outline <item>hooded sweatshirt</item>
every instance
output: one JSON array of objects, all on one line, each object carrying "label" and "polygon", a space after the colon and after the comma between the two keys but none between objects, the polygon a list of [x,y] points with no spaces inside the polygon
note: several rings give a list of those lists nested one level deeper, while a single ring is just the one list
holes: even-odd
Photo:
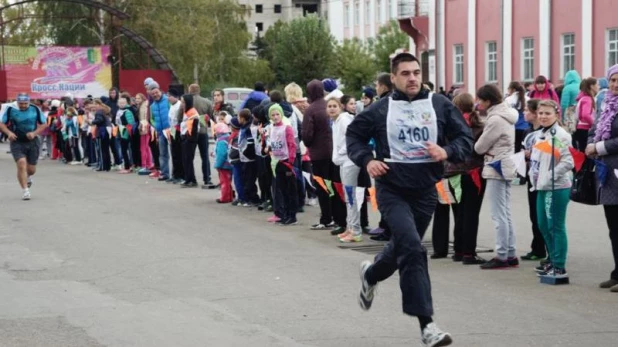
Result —
[{"label": "hooded sweatshirt", "polygon": [[257,91],[253,90],[249,95],[241,104],[240,107],[241,110],[245,108],[246,108],[253,112],[253,110],[255,107],[260,105],[263,100],[268,98],[268,96],[262,91]]},{"label": "hooded sweatshirt", "polygon": [[536,86],[536,84],[534,85],[534,89],[531,93],[530,91],[529,97],[530,99],[551,100],[555,101],[557,104],[561,104],[557,94],[555,90],[551,89],[549,82],[545,82],[545,87],[543,91],[539,91]]},{"label": "hooded sweatshirt", "polygon": [[599,91],[596,96],[596,112],[595,119],[599,117],[602,111],[602,107],[605,96],[608,90],[609,85],[608,84],[608,80],[605,78],[600,78],[598,81],[600,90]]},{"label": "hooded sweatshirt", "polygon": [[576,96],[577,103],[579,120],[576,128],[579,130],[584,130],[588,131],[594,123],[595,119],[594,98],[581,92]]},{"label": "hooded sweatshirt", "polygon": [[348,127],[354,119],[353,115],[347,112],[342,112],[337,118],[333,124],[332,130],[333,134],[333,147],[332,160],[335,165],[340,166],[351,166],[355,164],[350,160],[347,154],[346,139],[346,132]]},{"label": "hooded sweatshirt", "polygon": [[580,89],[581,78],[576,70],[570,70],[565,74],[564,85],[561,96],[560,101],[561,110],[565,111],[568,107],[577,105],[577,97],[579,93]]},{"label": "hooded sweatshirt", "polygon": [[105,102],[106,105],[111,108],[112,122],[113,124],[117,124],[116,117],[119,107],[118,109],[119,90],[115,87],[111,89],[116,92],[116,97],[114,98],[109,97]]},{"label": "hooded sweatshirt", "polygon": [[326,102],[323,97],[324,93],[322,82],[318,80],[313,80],[307,84],[307,94],[310,104],[304,113],[302,132],[302,139],[305,145],[309,149],[311,160],[332,160],[332,131],[329,118],[326,112]]},{"label": "hooded sweatshirt", "polygon": [[[483,169],[482,176],[487,179],[505,180],[510,181],[516,177],[516,170],[515,165],[511,158],[514,153],[515,131],[514,125],[518,118],[518,113],[506,102],[492,106],[487,111],[487,116],[483,133],[474,146],[475,151],[479,154],[483,154],[485,165]],[[488,164],[493,163],[500,160],[501,174]]]}]

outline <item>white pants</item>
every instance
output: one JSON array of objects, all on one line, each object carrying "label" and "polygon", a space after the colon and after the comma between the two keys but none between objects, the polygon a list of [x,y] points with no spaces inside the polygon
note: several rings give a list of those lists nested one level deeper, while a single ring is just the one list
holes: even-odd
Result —
[{"label": "white pants", "polygon": [[[353,232],[354,236],[358,236],[362,235],[362,231],[360,223],[360,213],[359,204],[362,204],[362,201],[357,201],[355,192],[358,184],[358,179],[360,172],[360,167],[353,165],[341,166],[340,169],[341,180],[344,188],[346,198],[347,218],[346,220],[348,229]],[[347,194],[348,190],[352,192],[351,194]]]},{"label": "white pants", "polygon": [[505,260],[516,257],[516,238],[511,216],[511,182],[494,179],[487,179],[487,184],[485,196],[489,199],[491,210],[491,215],[495,226],[496,242],[496,249],[497,257],[501,260]]}]

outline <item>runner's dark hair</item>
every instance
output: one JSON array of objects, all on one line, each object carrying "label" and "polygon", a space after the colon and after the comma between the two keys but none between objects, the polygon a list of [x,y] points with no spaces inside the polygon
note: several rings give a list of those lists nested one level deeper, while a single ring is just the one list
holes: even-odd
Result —
[{"label": "runner's dark hair", "polygon": [[475,104],[474,99],[472,95],[468,93],[461,93],[454,97],[452,103],[459,109],[462,114],[468,114],[469,116],[470,127],[474,128],[481,127],[483,124],[479,114],[475,108]]},{"label": "runner's dark hair", "polygon": [[526,96],[525,93],[526,93],[524,88],[519,81],[513,81],[509,84],[508,89],[518,92],[518,102],[515,108],[521,113],[524,110],[526,102],[525,100]]},{"label": "runner's dark hair", "polygon": [[377,82],[382,85],[386,86],[390,93],[391,90],[392,92],[393,87],[392,80],[391,82],[391,77],[389,73],[380,73],[377,77]]},{"label": "runner's dark hair", "polygon": [[502,94],[498,88],[495,84],[486,84],[478,89],[476,94],[478,99],[485,101],[490,101],[490,107],[499,104],[503,102],[503,98]]},{"label": "runner's dark hair", "polygon": [[404,54],[399,54],[394,57],[391,62],[391,73],[396,74],[399,64],[403,62],[416,62],[420,64],[419,60],[413,55],[408,53]]}]

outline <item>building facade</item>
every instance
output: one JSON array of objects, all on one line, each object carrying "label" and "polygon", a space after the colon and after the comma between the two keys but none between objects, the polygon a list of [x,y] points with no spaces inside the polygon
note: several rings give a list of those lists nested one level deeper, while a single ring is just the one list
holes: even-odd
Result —
[{"label": "building facade", "polygon": [[[497,83],[503,90],[511,80],[533,81],[536,76],[543,75],[559,85],[567,71],[574,69],[583,77],[604,75],[607,68],[618,62],[618,20],[614,19],[616,0],[428,0],[432,9],[426,14],[416,12],[399,18],[401,27],[413,37],[417,43],[417,54],[430,53],[429,57],[435,60],[436,65],[434,81],[447,89],[453,85],[461,86],[472,93],[484,83]],[[418,48],[424,37],[428,37],[426,50]],[[431,24],[426,28],[422,27],[423,20]]]},{"label": "building facade", "polygon": [[262,35],[268,30],[268,28],[280,20],[287,21],[313,13],[320,13],[320,4],[321,0],[239,0],[238,3],[250,11],[246,19],[247,27],[249,31],[253,36]]}]

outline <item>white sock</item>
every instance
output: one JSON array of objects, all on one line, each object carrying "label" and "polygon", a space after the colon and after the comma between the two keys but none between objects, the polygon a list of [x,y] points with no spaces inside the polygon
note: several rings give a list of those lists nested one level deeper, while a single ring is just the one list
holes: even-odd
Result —
[{"label": "white sock", "polygon": [[25,193],[29,192],[29,188],[26,188],[23,190],[24,192]]}]

